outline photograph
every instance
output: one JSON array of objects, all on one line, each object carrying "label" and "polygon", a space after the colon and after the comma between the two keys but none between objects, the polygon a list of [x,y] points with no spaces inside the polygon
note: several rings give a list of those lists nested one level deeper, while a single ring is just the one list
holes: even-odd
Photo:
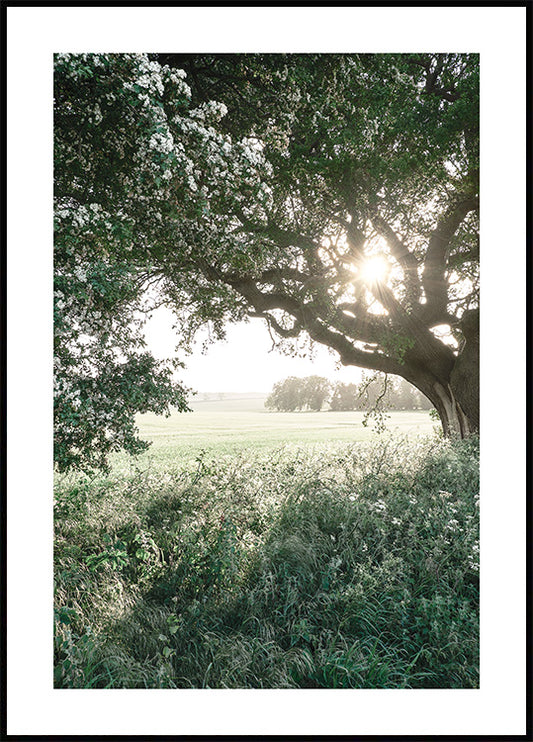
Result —
[{"label": "photograph", "polygon": [[6,697],[7,735],[162,736],[352,736],[519,735],[532,729],[527,707],[526,472],[526,19],[532,8],[517,6],[208,7],[106,5],[32,7],[7,2],[4,8],[7,109],[7,234]]},{"label": "photograph", "polygon": [[[479,676],[479,59],[476,54],[61,54],[54,59],[54,247],[55,688],[477,688]],[[163,307],[170,316],[169,362],[153,355],[162,347]],[[326,349],[324,375],[315,373],[314,348]],[[342,381],[333,380],[337,365],[346,369]],[[241,333],[224,341],[234,325]]]}]

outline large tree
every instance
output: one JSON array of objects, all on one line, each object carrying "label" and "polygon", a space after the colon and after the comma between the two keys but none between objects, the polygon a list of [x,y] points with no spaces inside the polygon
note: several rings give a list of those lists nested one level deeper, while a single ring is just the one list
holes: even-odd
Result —
[{"label": "large tree", "polygon": [[56,61],[56,206],[60,278],[73,274],[74,264],[89,272],[95,265],[137,289],[137,300],[149,284],[158,298],[175,308],[180,345],[185,348],[199,327],[209,322],[215,337],[223,336],[227,322],[261,317],[282,347],[296,350],[303,343],[321,343],[336,351],[341,363],[403,376],[429,398],[439,413],[445,434],[477,432],[479,424],[478,67],[478,56],[453,54],[387,55],[164,55],[59,55]]},{"label": "large tree", "polygon": [[244,301],[249,315],[263,317],[281,338],[307,337],[337,351],[342,363],[400,375],[417,387],[437,408],[445,434],[467,435],[479,429],[479,415],[478,68],[477,55],[373,55],[163,56],[164,61],[184,68],[193,84],[193,101],[223,100],[229,112],[220,125],[233,136],[252,135],[270,171],[261,173],[257,189],[240,194],[240,202],[226,204],[234,236],[247,246],[247,264],[236,265],[234,260],[214,254],[203,272],[212,283],[231,287]]}]

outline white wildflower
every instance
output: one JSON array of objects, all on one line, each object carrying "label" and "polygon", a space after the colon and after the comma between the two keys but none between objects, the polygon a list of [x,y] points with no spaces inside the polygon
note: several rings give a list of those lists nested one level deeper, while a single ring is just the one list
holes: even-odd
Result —
[{"label": "white wildflower", "polygon": [[86,271],[82,268],[78,266],[73,271],[75,276],[79,281],[84,282],[86,281],[87,276]]}]

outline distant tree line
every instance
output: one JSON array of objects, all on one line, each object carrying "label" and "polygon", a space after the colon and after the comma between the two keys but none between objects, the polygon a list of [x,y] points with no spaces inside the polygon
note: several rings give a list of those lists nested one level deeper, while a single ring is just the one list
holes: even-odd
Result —
[{"label": "distant tree line", "polygon": [[364,410],[368,411],[376,408],[392,410],[430,410],[434,406],[418,389],[400,377],[380,374],[376,374],[358,383],[334,383],[323,377],[315,376],[300,378],[292,376],[276,383],[264,404],[269,409],[280,411],[312,410],[320,411],[327,402],[332,411]]},{"label": "distant tree line", "polygon": [[330,396],[332,386],[328,379],[317,376],[312,376],[301,378],[291,376],[275,384],[270,395],[265,402],[265,406],[269,409],[274,409],[280,411],[293,411],[305,409],[320,411]]}]

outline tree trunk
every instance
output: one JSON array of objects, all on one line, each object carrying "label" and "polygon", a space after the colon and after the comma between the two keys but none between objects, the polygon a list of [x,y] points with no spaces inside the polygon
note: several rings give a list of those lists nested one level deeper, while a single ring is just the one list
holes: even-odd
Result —
[{"label": "tree trunk", "polygon": [[408,368],[405,378],[417,387],[434,405],[439,415],[445,437],[456,436],[462,438],[479,433],[479,310],[471,310],[463,315],[460,326],[464,338],[458,354],[450,370],[445,374],[435,372],[435,367],[430,370],[426,367]]},{"label": "tree trunk", "polygon": [[479,363],[479,309],[467,311],[462,318],[460,327],[465,341],[456,361],[450,377],[450,384],[456,400],[461,407],[469,421],[470,433],[479,433],[480,414],[479,409],[480,405],[479,394],[479,378],[480,374]]},{"label": "tree trunk", "polygon": [[477,431],[474,421],[468,417],[456,396],[451,383],[444,386],[439,382],[436,382],[434,386],[434,396],[432,399],[438,412],[445,437],[457,437],[464,438]]}]

